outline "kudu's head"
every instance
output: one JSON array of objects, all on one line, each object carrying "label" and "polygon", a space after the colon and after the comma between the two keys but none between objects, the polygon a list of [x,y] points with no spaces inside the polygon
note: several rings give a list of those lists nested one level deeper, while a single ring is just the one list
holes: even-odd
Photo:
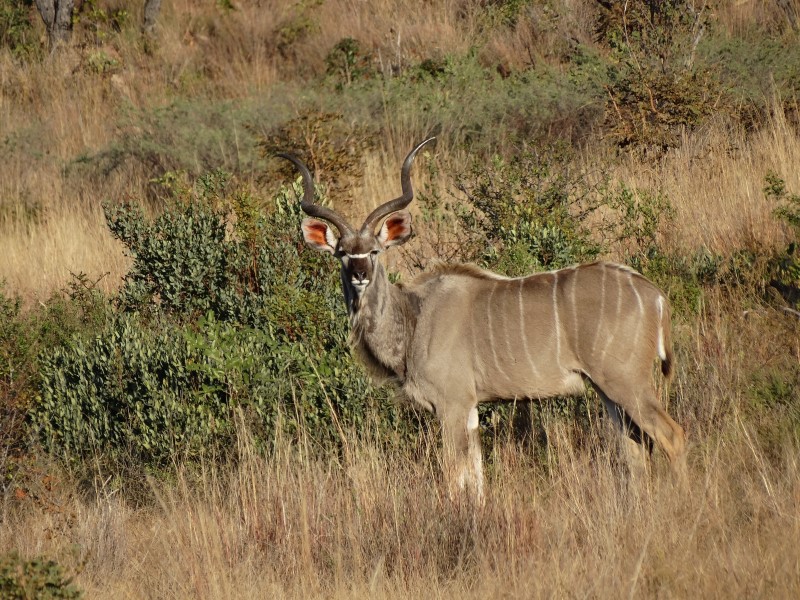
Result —
[{"label": "kudu's head", "polygon": [[[314,203],[314,186],[312,177],[307,167],[296,157],[290,154],[277,154],[292,162],[299,170],[303,178],[304,194],[301,207],[310,217],[303,220],[302,229],[305,241],[313,249],[332,254],[341,261],[342,279],[347,299],[359,299],[381,270],[376,258],[382,251],[392,246],[405,243],[411,236],[411,215],[405,208],[413,198],[413,190],[410,179],[410,170],[417,152],[426,144],[436,138],[430,138],[417,145],[407,156],[401,168],[402,195],[379,206],[368,215],[360,229],[353,228],[341,215],[330,209]],[[388,215],[376,235],[375,230],[380,221]],[[333,231],[329,223],[335,226],[338,233]]]}]

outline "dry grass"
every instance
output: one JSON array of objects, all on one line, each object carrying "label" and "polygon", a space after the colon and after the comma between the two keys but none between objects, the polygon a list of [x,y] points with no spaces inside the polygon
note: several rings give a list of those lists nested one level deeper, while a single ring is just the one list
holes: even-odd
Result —
[{"label": "dry grass", "polygon": [[800,189],[800,178],[794,166],[800,158],[800,139],[795,128],[788,125],[782,109],[776,101],[768,125],[755,135],[726,130],[722,124],[708,130],[686,135],[681,146],[668,154],[656,164],[636,158],[626,158],[612,171],[615,179],[640,188],[661,191],[675,209],[676,217],[668,242],[671,248],[679,253],[689,254],[701,249],[724,255],[743,248],[764,251],[785,246],[788,232],[774,218],[775,203],[766,198],[763,191],[766,173],[773,171],[787,182],[789,189]]},{"label": "dry grass", "polygon": [[[112,126],[123,107],[146,109],[164,105],[179,97],[208,96],[217,99],[240,99],[269,95],[277,82],[324,71],[326,54],[342,37],[354,36],[383,63],[386,71],[422,57],[465,52],[477,39],[485,41],[484,60],[514,68],[547,59],[557,39],[591,39],[593,14],[584,0],[563,0],[540,26],[532,22],[518,27],[513,36],[485,39],[482,17],[465,2],[438,0],[409,11],[406,3],[389,0],[368,4],[346,0],[327,2],[314,10],[310,33],[300,33],[288,56],[276,50],[276,32],[306,23],[303,4],[280,0],[266,10],[261,2],[237,2],[238,9],[221,19],[217,2],[180,0],[166,5],[154,55],[144,54],[134,28],[105,42],[84,45],[41,63],[20,64],[4,53],[0,58],[0,136],[12,149],[0,175],[0,228],[6,259],[0,265],[0,280],[6,280],[9,289],[27,299],[43,298],[63,287],[73,273],[83,271],[95,280],[105,273],[104,290],[117,286],[126,266],[120,247],[110,239],[98,207],[103,200],[145,196],[149,174],[130,168],[101,180],[86,181],[71,175],[69,168],[78,157],[98,152],[125,134]],[[630,184],[662,190],[677,208],[677,227],[668,235],[676,251],[692,252],[701,247],[723,254],[742,247],[773,246],[784,243],[785,233],[775,221],[760,189],[767,169],[773,169],[785,177],[791,190],[800,187],[794,168],[800,148],[797,137],[778,111],[770,126],[754,137],[728,131],[723,123],[691,136],[655,169],[651,163],[625,159],[616,168],[617,178]],[[379,199],[396,195],[397,165],[402,152],[414,142],[401,130],[366,159],[369,166],[363,199],[353,207],[360,214]],[[718,10],[723,25],[743,11],[753,11],[758,2],[726,4]],[[115,59],[120,66],[101,76],[92,70],[92,57],[99,53]],[[443,150],[442,164],[464,160]],[[568,15],[553,21],[552,14]]]},{"label": "dry grass", "polygon": [[783,2],[764,2],[756,0],[726,0],[717,6],[716,15],[721,26],[731,35],[746,35],[752,32],[755,28],[760,27],[769,32],[775,34],[787,33],[791,32],[791,23],[790,16],[793,11],[796,19],[800,14],[800,4],[795,0],[787,0]]},{"label": "dry grass", "polygon": [[436,465],[387,454],[371,447],[355,446],[349,460],[312,460],[288,452],[267,460],[247,450],[240,466],[206,473],[200,482],[191,485],[180,475],[174,484],[154,484],[155,505],[134,510],[105,489],[88,501],[67,484],[54,492],[58,512],[27,499],[6,511],[0,543],[17,547],[24,555],[46,554],[57,557],[70,571],[80,571],[76,581],[89,598],[448,597],[705,597],[796,597],[800,589],[800,552],[796,543],[800,530],[800,467],[795,449],[788,450],[780,467],[766,461],[739,420],[732,420],[714,439],[695,448],[688,490],[678,490],[664,473],[646,482],[625,482],[604,446],[577,451],[565,428],[554,425],[548,430],[552,441],[548,464],[538,466],[522,449],[503,446],[493,459],[486,507],[475,515],[469,506],[452,504],[439,484]]}]

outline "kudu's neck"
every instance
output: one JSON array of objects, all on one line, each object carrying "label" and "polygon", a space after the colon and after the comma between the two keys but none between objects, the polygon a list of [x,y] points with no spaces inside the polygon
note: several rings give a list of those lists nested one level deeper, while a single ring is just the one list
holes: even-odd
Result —
[{"label": "kudu's neck", "polygon": [[359,296],[356,291],[343,275],[342,282],[352,329],[352,342],[368,367],[377,374],[397,379],[401,382],[405,380],[407,341],[413,333],[416,320],[416,314],[412,300],[402,288],[390,283],[383,267],[377,263],[372,275],[372,281]]}]

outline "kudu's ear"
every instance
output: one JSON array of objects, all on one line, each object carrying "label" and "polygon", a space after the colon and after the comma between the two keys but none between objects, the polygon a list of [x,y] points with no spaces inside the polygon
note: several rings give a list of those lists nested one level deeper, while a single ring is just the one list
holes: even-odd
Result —
[{"label": "kudu's ear", "polygon": [[322,221],[311,218],[305,218],[302,222],[301,226],[305,242],[313,249],[334,254],[338,240],[328,224]]},{"label": "kudu's ear", "polygon": [[410,238],[412,231],[411,223],[412,219],[410,213],[404,209],[391,214],[384,222],[378,234],[378,241],[384,248],[405,243]]}]

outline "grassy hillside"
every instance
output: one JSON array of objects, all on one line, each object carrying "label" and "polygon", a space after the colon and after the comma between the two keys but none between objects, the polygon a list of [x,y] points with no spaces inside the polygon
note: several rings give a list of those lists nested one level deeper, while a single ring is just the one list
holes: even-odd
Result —
[{"label": "grassy hillside", "polygon": [[[329,597],[796,596],[800,587],[800,317],[800,111],[800,4],[768,1],[663,2],[653,11],[645,1],[538,0],[397,2],[176,0],[165,3],[153,36],[140,33],[142,3],[84,0],[76,11],[71,44],[51,53],[35,6],[23,0],[0,0],[0,135],[5,158],[0,183],[0,489],[0,593],[52,584],[53,597]],[[474,261],[512,276],[598,257],[628,263],[662,286],[671,300],[678,373],[662,397],[689,437],[689,488],[674,488],[662,456],[656,453],[650,479],[632,481],[618,459],[602,407],[592,393],[539,405],[487,407],[480,415],[489,491],[482,513],[449,501],[442,480],[437,424],[371,381],[347,351],[347,325],[333,262],[303,249],[291,166],[271,157],[276,151],[295,151],[315,170],[329,203],[357,222],[378,203],[399,194],[399,163],[413,144],[433,133],[439,142],[414,165],[416,238],[386,259],[393,278],[408,279],[434,259]]]}]

